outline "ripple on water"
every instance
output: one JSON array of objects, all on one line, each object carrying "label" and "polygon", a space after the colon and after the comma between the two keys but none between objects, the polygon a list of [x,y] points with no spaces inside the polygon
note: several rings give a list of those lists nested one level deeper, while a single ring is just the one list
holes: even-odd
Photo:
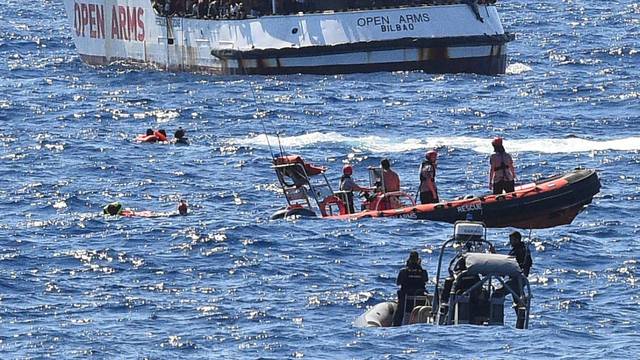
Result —
[{"label": "ripple on water", "polygon": [[[510,45],[510,63],[504,76],[492,77],[464,74],[434,75],[408,72],[315,76],[309,75],[237,77],[165,72],[128,66],[90,67],[82,64],[72,43],[69,23],[60,2],[44,2],[28,13],[20,1],[7,1],[0,9],[0,41],[0,121],[0,266],[0,327],[12,336],[0,336],[0,347],[8,358],[50,357],[223,358],[394,358],[510,358],[525,353],[534,358],[573,357],[602,358],[637,352],[639,226],[634,220],[638,214],[640,146],[638,127],[638,4],[628,1],[603,3],[591,0],[579,3],[533,2],[513,1],[498,4],[506,29],[518,35]],[[442,198],[486,192],[487,162],[494,136],[502,136],[515,159],[520,182],[537,179],[578,167],[598,169],[603,188],[572,225],[531,232],[533,305],[530,331],[514,331],[513,326],[484,328],[415,326],[395,329],[353,329],[351,322],[367,307],[396,297],[395,277],[410,250],[418,250],[433,280],[439,245],[452,234],[450,225],[387,219],[348,222],[304,220],[269,221],[269,213],[285,204],[271,168],[271,153],[300,154],[312,163],[325,166],[332,186],[337,187],[343,163],[352,163],[356,181],[363,186],[368,181],[366,169],[388,156],[411,194],[418,184],[417,168],[427,149],[439,150],[438,185]],[[136,210],[172,211],[181,197],[190,202],[190,216],[163,219],[107,218],[100,215],[104,204],[116,200]],[[186,129],[192,145],[138,144],[134,138],[149,128],[165,128],[170,135],[179,127]],[[506,253],[509,228],[488,231],[499,252]],[[507,323],[514,313],[506,308]]]}]

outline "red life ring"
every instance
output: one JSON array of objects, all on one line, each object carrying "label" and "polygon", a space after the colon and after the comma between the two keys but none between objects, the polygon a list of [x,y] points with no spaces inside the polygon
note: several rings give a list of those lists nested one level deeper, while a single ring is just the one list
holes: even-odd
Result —
[{"label": "red life ring", "polygon": [[339,215],[343,215],[347,214],[347,210],[345,205],[343,201],[341,199],[334,195],[330,195],[323,199],[319,204],[319,209],[323,217],[329,216],[327,214],[327,207],[333,204],[337,205],[339,210]]}]

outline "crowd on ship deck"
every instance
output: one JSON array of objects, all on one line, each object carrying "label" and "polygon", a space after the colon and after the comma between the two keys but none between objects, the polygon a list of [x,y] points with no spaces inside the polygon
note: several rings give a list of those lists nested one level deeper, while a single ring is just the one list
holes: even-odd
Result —
[{"label": "crowd on ship deck", "polygon": [[[153,7],[157,14],[164,16],[191,17],[201,19],[242,19],[259,17],[265,15],[280,14],[278,15],[324,11],[328,10],[339,11],[345,11],[357,9],[373,9],[378,8],[444,4],[453,3],[469,3],[475,0],[325,0],[321,1],[313,0],[266,0],[151,0]],[[492,3],[496,0],[479,0],[478,3]]]},{"label": "crowd on ship deck", "polygon": [[248,17],[256,17],[260,16],[262,10],[256,7],[252,7],[249,12],[242,2],[231,0],[152,0],[153,7],[157,14],[165,16],[190,17],[201,19],[244,19]]}]

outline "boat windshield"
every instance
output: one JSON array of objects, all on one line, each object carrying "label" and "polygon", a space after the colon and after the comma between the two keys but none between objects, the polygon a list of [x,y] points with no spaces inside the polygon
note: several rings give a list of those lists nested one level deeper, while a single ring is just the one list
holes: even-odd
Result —
[{"label": "boat windshield", "polygon": [[[329,11],[339,12],[374,9],[408,7],[427,5],[436,5],[459,4],[460,0],[320,0],[150,0],[157,15],[165,16],[190,17],[201,19],[222,20],[255,18],[270,15],[284,15],[302,13],[315,13]],[[385,20],[384,16],[374,17],[364,21],[379,22],[381,26]],[[479,0],[478,4],[493,4],[496,0]]]}]

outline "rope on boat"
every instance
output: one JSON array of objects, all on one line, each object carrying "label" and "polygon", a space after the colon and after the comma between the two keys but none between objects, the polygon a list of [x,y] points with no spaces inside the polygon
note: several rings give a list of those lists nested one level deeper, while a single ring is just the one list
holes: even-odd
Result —
[{"label": "rope on boat", "polygon": [[[268,137],[266,126],[263,119],[260,115],[261,115],[260,108],[260,103],[258,100],[251,80],[249,80],[249,84],[254,102],[256,105],[256,112],[255,117],[258,118],[261,124],[271,156],[271,161],[275,158],[272,146],[271,147],[270,141]],[[239,53],[238,66],[243,71],[245,76],[249,75],[244,64],[241,53]],[[282,147],[280,146],[281,154],[282,152]],[[279,141],[279,135],[278,138]]]}]

